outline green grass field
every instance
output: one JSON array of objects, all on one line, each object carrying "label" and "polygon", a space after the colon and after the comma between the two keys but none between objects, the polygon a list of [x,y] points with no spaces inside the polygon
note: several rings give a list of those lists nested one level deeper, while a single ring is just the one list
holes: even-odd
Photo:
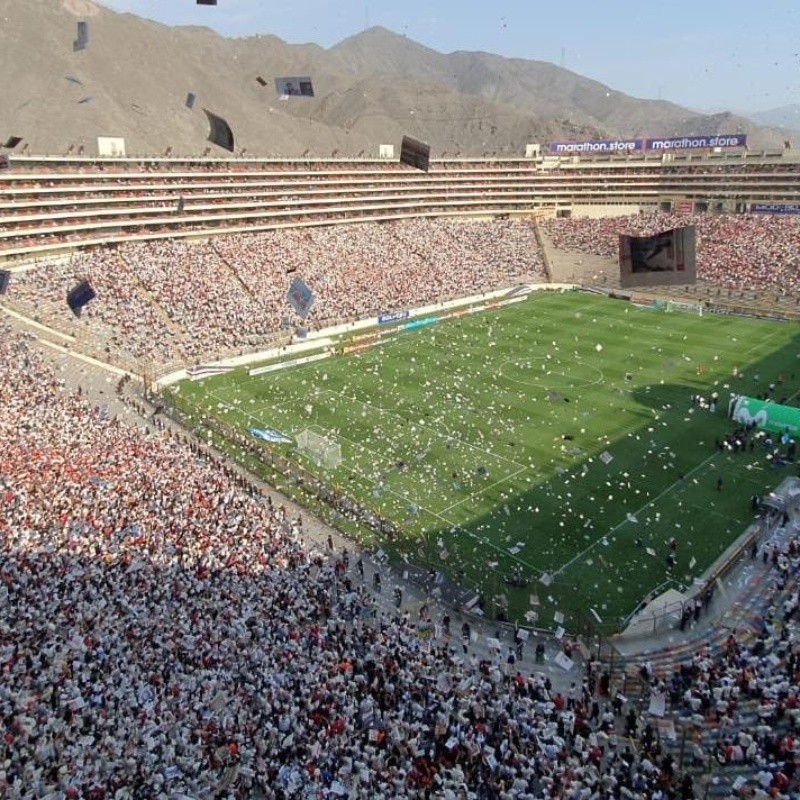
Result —
[{"label": "green grass field", "polygon": [[[418,564],[434,565],[461,583],[480,587],[493,611],[497,595],[505,595],[510,618],[522,618],[538,595],[538,624],[552,625],[554,612],[564,612],[568,625],[594,608],[606,627],[614,628],[653,590],[692,583],[751,521],[750,497],[773,489],[788,471],[771,467],[761,447],[748,454],[720,453],[714,443],[733,427],[725,416],[730,392],[756,394],[781,377],[775,398],[793,398],[798,389],[798,330],[795,325],[723,316],[657,311],[578,292],[535,294],[522,303],[400,333],[378,348],[251,378],[243,370],[179,388],[178,403],[202,406],[234,426],[271,428],[292,436],[309,427],[341,442],[343,464],[319,475],[403,529],[403,534],[386,548]],[[692,408],[691,395],[715,392],[721,397],[717,413]],[[504,580],[517,569],[532,582],[525,589],[508,586]],[[666,559],[669,538],[677,539],[677,568],[668,573]]]}]

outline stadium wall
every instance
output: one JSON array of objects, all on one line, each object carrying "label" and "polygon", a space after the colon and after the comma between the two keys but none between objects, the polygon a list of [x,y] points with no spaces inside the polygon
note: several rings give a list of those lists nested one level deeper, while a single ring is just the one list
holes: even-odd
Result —
[{"label": "stadium wall", "polygon": [[[482,217],[536,215],[541,208],[575,216],[624,214],[681,202],[692,203],[697,210],[742,212],[753,205],[777,207],[796,206],[800,179],[800,159],[783,154],[774,158],[744,153],[730,159],[724,154],[673,154],[557,159],[553,162],[515,159],[461,159],[437,162],[429,174],[403,170],[393,163],[364,160],[177,159],[159,158],[117,159],[26,156],[14,157],[14,170],[0,177],[0,260],[10,260],[135,239],[195,238],[226,233],[416,217]],[[178,213],[179,197],[186,207]]]},{"label": "stadium wall", "polygon": [[592,219],[612,217],[618,217],[634,215],[644,211],[649,211],[657,209],[655,205],[633,204],[625,204],[591,205],[573,204],[569,209],[573,217],[592,218]]},{"label": "stadium wall", "polygon": [[[196,367],[191,371],[184,369],[173,372],[158,378],[154,383],[154,388],[161,389],[192,377],[192,373],[206,377],[216,371],[225,371],[311,350],[333,346],[339,336],[375,327],[381,324],[382,315],[315,331],[310,331],[301,339],[293,336],[291,343],[279,347],[213,362],[205,363]],[[403,320],[408,320],[463,306],[464,307],[498,299],[512,294],[546,290],[559,291],[568,291],[575,288],[573,284],[565,283],[542,283],[501,289],[486,293],[425,306],[401,312]]]}]

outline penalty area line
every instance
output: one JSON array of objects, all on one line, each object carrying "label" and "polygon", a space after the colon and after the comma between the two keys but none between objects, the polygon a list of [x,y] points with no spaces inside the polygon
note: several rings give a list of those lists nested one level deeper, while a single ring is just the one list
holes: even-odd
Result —
[{"label": "penalty area line", "polygon": [[516,471],[508,474],[489,485],[472,492],[466,497],[441,510],[440,514],[444,514],[464,503],[470,501],[493,488],[513,479],[527,470],[524,466]]},{"label": "penalty area line", "polygon": [[[631,515],[637,517],[647,509],[656,504],[659,500],[673,491],[676,487],[680,485],[688,478],[711,462],[718,454],[714,453],[697,465],[682,478],[675,481],[655,497],[646,503]],[[626,515],[626,518],[563,565],[551,575],[555,577],[565,572],[571,566],[585,556],[601,543],[605,541],[625,524],[630,522]]]}]

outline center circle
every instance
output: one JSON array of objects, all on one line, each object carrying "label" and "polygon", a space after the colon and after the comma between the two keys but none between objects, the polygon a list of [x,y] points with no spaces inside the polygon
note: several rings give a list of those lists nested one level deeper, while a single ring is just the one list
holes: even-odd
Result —
[{"label": "center circle", "polygon": [[595,385],[601,382],[604,377],[602,370],[598,367],[581,360],[573,359],[567,362],[555,358],[537,357],[524,357],[504,361],[500,368],[500,376],[516,384],[550,390],[568,389],[573,390]]}]

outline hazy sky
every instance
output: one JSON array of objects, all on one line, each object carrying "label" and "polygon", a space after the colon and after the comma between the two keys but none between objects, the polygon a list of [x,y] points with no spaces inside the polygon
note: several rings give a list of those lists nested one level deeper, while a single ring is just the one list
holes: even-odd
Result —
[{"label": "hazy sky", "polygon": [[381,25],[439,51],[480,50],[507,56],[553,62],[634,96],[670,100],[696,109],[761,111],[800,101],[800,3],[796,0],[759,0],[758,4],[739,0],[653,2],[649,0],[574,0],[568,3],[537,0],[331,0],[295,0],[278,4],[265,0],[218,0],[218,6],[197,6],[194,0],[100,0],[103,5],[170,24],[204,24],[229,37],[269,32],[291,43],[316,42],[325,48],[372,25]]}]

